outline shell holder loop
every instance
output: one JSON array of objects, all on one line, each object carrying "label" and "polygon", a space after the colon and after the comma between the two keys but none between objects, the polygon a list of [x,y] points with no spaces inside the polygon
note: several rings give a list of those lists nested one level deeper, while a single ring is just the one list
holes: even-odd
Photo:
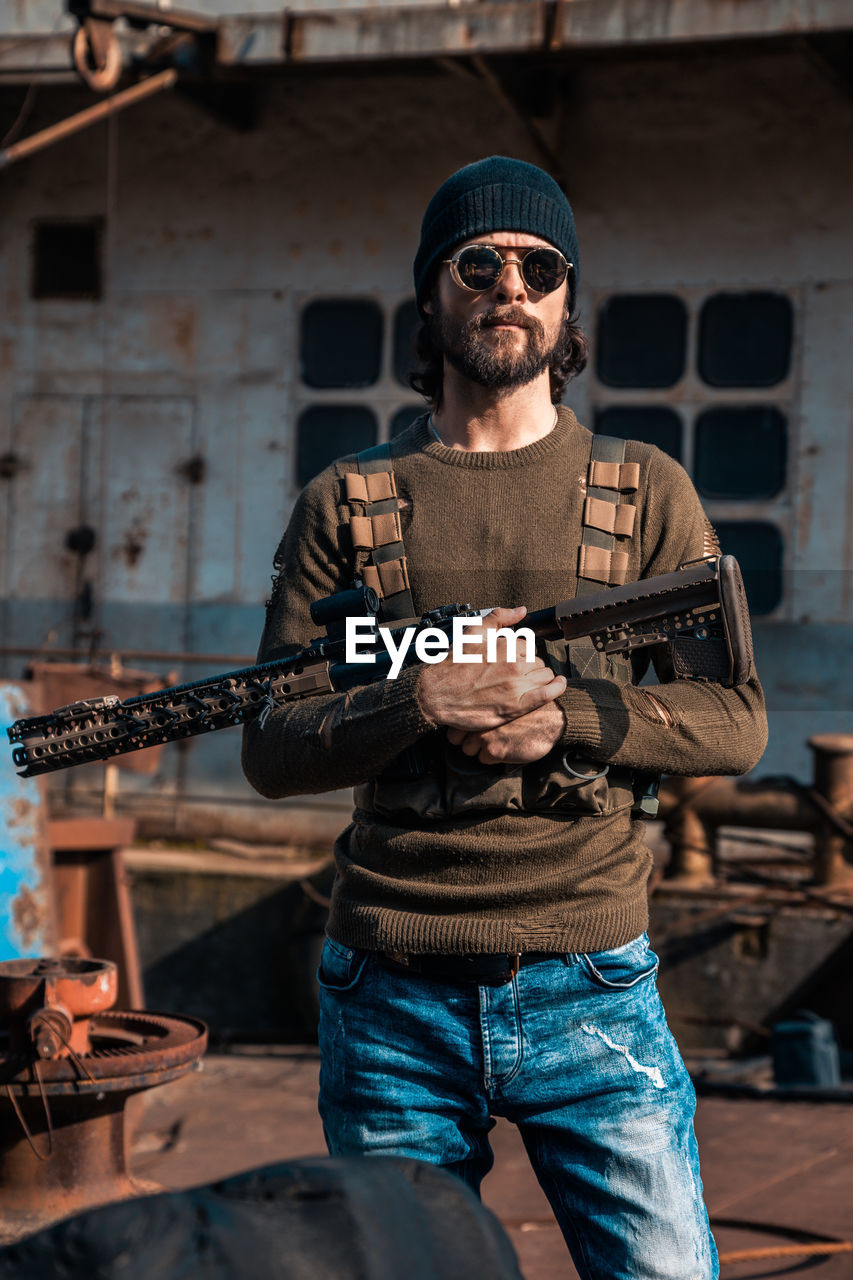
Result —
[{"label": "shell holder loop", "polygon": [[344,476],[344,496],[351,508],[350,527],[356,558],[356,568],[366,586],[376,591],[380,599],[380,619],[386,623],[414,617],[414,607],[410,587],[400,521],[398,496],[391,461],[390,444],[386,442],[357,454],[358,472]]},{"label": "shell holder loop", "polygon": [[578,577],[577,596],[598,591],[602,583],[609,586],[623,585],[627,580],[629,561],[628,549],[622,544],[633,535],[636,518],[636,505],[623,499],[625,495],[636,493],[639,485],[639,464],[624,462],[626,442],[621,439],[598,434],[593,436],[587,478],[586,496],[583,509],[583,527],[578,559]]}]

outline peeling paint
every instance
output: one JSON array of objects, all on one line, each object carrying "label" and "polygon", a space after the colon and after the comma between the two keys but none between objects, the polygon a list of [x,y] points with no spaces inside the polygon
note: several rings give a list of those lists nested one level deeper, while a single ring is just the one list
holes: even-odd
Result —
[{"label": "peeling paint", "polygon": [[31,949],[43,934],[45,927],[45,905],[42,893],[32,891],[29,887],[24,886],[12,901],[12,917],[15,929],[25,949]]},{"label": "peeling paint", "polygon": [[581,1025],[581,1030],[588,1035],[600,1038],[608,1047],[625,1057],[632,1069],[637,1072],[648,1076],[656,1088],[661,1089],[665,1088],[663,1078],[660,1069],[639,1063],[625,1046],[617,1044],[599,1028],[592,1024],[585,1023]]},{"label": "peeling paint", "polygon": [[144,551],[145,545],[144,532],[139,530],[130,530],[126,532],[123,553],[129,567],[134,568]]},{"label": "peeling paint", "polygon": [[[19,778],[11,767],[0,768],[0,960],[13,959],[23,955],[46,954],[55,943],[53,904],[48,877],[50,861],[45,838],[39,787],[35,780]],[[20,686],[0,682],[0,726],[34,712],[22,694]]]},{"label": "peeling paint", "polygon": [[8,805],[6,821],[7,828],[13,828],[32,821],[33,815],[32,805],[28,799],[23,796],[15,796]]},{"label": "peeling paint", "polygon": [[173,318],[173,331],[175,346],[189,359],[194,358],[195,346],[195,317],[190,311],[180,311]]}]

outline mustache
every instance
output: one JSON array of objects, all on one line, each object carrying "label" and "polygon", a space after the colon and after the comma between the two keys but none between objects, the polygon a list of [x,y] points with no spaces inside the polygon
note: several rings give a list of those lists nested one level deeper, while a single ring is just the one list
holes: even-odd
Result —
[{"label": "mustache", "polygon": [[527,314],[521,307],[511,305],[502,307],[497,307],[472,319],[471,328],[482,329],[503,324],[511,324],[537,332],[544,332],[543,327],[538,319]]}]

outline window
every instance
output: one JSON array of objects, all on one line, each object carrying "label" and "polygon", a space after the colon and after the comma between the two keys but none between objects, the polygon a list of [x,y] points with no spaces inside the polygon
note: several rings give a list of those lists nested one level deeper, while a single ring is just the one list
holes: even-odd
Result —
[{"label": "window", "polygon": [[400,384],[409,387],[409,374],[415,368],[417,363],[414,352],[414,338],[421,321],[415,300],[411,299],[398,306],[394,316],[393,359],[394,374]]},{"label": "window", "polygon": [[782,577],[783,545],[781,533],[774,525],[760,521],[734,521],[722,520],[715,526],[723,553],[733,555],[738,561],[742,570],[750,611],[756,615],[770,614],[779,604],[782,597]]},{"label": "window", "polygon": [[790,371],[793,322],[791,305],[787,296],[777,293],[756,291],[743,293],[722,293],[709,298],[702,307],[699,325],[699,372],[704,382],[715,387],[769,387],[781,382]]},{"label": "window", "polygon": [[791,371],[794,364],[794,305],[788,293],[760,288],[711,292],[687,286],[676,291],[602,296],[597,309],[592,395],[593,425],[595,432],[653,443],[686,466],[726,550],[740,559],[755,614],[774,613],[783,601],[787,529],[792,519],[788,461],[794,452]]},{"label": "window", "polygon": [[375,444],[377,439],[377,424],[375,415],[369,407],[348,405],[314,405],[301,412],[297,425],[296,481],[300,488],[336,459],[350,453],[358,452]]},{"label": "window", "polygon": [[355,453],[400,434],[424,413],[426,406],[408,387],[408,375],[415,365],[412,340],[420,321],[414,297],[394,297],[387,301],[370,298],[305,298],[299,317],[299,384],[297,388],[296,456],[292,479],[299,488],[336,458]]},{"label": "window", "polygon": [[597,411],[594,418],[594,429],[596,433],[613,436],[622,439],[634,439],[655,445],[678,461],[682,459],[682,428],[680,416],[673,410],[663,406],[623,407],[619,406]]},{"label": "window", "polygon": [[102,291],[101,244],[101,222],[97,220],[42,221],[35,223],[33,231],[33,263],[32,296],[38,299],[68,299],[91,300],[100,298]]},{"label": "window", "polygon": [[374,385],[381,373],[383,334],[383,316],[378,304],[368,300],[323,300],[309,303],[302,312],[301,335],[301,361],[302,379],[310,387],[325,389],[338,388],[362,388]]},{"label": "window", "polygon": [[687,309],[680,297],[667,294],[642,295],[617,295],[610,298],[599,310],[596,344],[596,369],[599,380],[607,386],[626,388],[668,388],[680,380],[684,372],[687,334]]},{"label": "window", "polygon": [[703,496],[720,500],[770,498],[780,493],[785,486],[787,453],[787,424],[785,416],[776,408],[755,406],[746,408],[714,408],[700,412],[695,425],[695,480],[697,488]]}]

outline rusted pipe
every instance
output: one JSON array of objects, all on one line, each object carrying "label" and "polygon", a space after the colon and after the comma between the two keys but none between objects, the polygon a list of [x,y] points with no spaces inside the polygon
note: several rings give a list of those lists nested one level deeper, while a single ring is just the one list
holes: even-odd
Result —
[{"label": "rusted pipe", "polygon": [[680,822],[682,812],[692,811],[712,830],[725,826],[802,831],[815,834],[823,820],[818,808],[808,800],[805,787],[800,792],[783,781],[750,782],[728,777],[690,779],[668,778],[661,791],[660,815],[668,826]]},{"label": "rusted pipe", "polygon": [[720,784],[720,779],[669,777],[661,791],[659,813],[665,821],[665,834],[671,848],[671,856],[667,871],[667,879],[691,884],[697,887],[712,884],[714,879],[713,856],[714,840],[696,806],[699,796],[710,785]]},{"label": "rusted pipe", "polygon": [[[807,741],[814,757],[814,790],[827,802],[831,812],[836,814],[844,823],[849,823],[853,817],[853,735],[835,734],[815,735]],[[851,879],[850,864],[853,860],[853,841],[834,823],[824,820],[816,837],[815,860],[815,878],[819,884],[837,884]]]},{"label": "rusted pipe", "polygon": [[755,782],[732,778],[668,778],[661,791],[660,813],[672,852],[666,878],[695,886],[713,883],[716,842],[719,828],[726,826],[811,833],[815,839],[814,881],[823,886],[851,880],[849,864],[853,858],[853,735],[820,735],[808,741],[814,755],[814,781],[810,787],[787,778]]},{"label": "rusted pipe", "polygon": [[219,667],[240,667],[254,664],[257,657],[253,654],[209,654],[191,651],[138,650],[121,647],[110,649],[67,648],[2,645],[0,649],[0,656],[22,656],[32,660],[41,659],[71,661],[80,660],[89,664],[108,663],[113,659],[159,663],[192,663],[205,664],[211,671]]},{"label": "rusted pipe", "polygon": [[19,160],[24,159],[132,105],[161,91],[172,88],[178,80],[178,73],[173,69],[169,69],[136,84],[68,118],[38,132],[0,151],[0,170]]},{"label": "rusted pipe", "polygon": [[172,806],[150,803],[136,815],[138,836],[144,839],[188,841],[228,838],[245,842],[284,846],[302,846],[329,849],[350,821],[350,808],[331,803],[310,805],[305,804],[251,805],[246,806],[180,803]]}]

